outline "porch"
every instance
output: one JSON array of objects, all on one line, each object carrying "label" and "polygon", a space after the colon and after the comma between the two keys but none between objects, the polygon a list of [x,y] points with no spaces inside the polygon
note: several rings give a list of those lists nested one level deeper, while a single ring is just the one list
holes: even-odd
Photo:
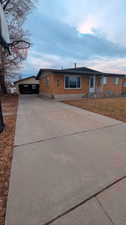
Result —
[{"label": "porch", "polygon": [[89,91],[88,96],[91,97],[103,97],[116,96],[120,96],[122,95],[123,79],[119,77],[111,76],[97,76],[93,75],[95,76],[90,76],[89,79]]}]

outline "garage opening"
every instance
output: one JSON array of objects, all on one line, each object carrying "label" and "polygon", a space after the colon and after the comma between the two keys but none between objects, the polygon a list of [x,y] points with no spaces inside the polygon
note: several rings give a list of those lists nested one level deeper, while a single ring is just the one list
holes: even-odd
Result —
[{"label": "garage opening", "polygon": [[20,84],[19,87],[20,94],[39,94],[39,84]]}]

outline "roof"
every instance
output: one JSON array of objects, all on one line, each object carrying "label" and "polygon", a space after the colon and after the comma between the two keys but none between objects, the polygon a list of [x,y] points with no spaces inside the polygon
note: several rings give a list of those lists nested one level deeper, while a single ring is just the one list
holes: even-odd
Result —
[{"label": "roof", "polygon": [[72,71],[77,70],[75,71],[86,72],[91,72],[95,73],[93,72],[100,73],[102,72],[96,71],[96,70],[85,67],[78,67],[74,68],[65,69],[63,70],[67,71],[65,70],[70,71],[68,70]]},{"label": "roof", "polygon": [[71,68],[65,69],[58,70],[60,69],[40,69],[38,74],[36,78],[37,79],[39,79],[40,75],[44,72],[52,72],[60,74],[72,74],[81,75],[88,76],[92,75],[101,76],[117,76],[115,77],[119,76],[122,77],[126,76],[126,74],[122,74],[110,73],[106,73],[94,70],[95,69],[91,69],[86,67],[79,67],[75,68]]},{"label": "roof", "polygon": [[35,78],[36,80],[36,76],[31,76],[29,77],[25,77],[27,78],[20,79],[14,82],[14,84],[19,83],[17,82],[23,81],[28,79]]}]

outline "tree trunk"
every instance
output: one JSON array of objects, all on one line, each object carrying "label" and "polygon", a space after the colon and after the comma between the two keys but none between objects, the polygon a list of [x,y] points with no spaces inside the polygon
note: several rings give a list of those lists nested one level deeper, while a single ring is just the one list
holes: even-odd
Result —
[{"label": "tree trunk", "polygon": [[1,100],[0,102],[0,133],[3,131],[4,127],[4,123],[3,118],[2,109]]},{"label": "tree trunk", "polygon": [[5,81],[5,75],[4,60],[4,53],[2,49],[2,47],[0,47],[0,94],[6,94],[7,93]]},{"label": "tree trunk", "polygon": [[4,72],[2,71],[0,71],[0,94],[6,94],[7,93],[6,88],[5,81]]}]

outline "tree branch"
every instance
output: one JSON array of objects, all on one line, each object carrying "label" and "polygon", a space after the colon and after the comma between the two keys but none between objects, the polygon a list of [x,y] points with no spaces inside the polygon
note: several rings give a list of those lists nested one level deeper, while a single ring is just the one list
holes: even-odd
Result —
[{"label": "tree branch", "polygon": [[10,2],[12,0],[7,0],[6,4],[3,6],[3,10],[6,10],[6,8]]}]

